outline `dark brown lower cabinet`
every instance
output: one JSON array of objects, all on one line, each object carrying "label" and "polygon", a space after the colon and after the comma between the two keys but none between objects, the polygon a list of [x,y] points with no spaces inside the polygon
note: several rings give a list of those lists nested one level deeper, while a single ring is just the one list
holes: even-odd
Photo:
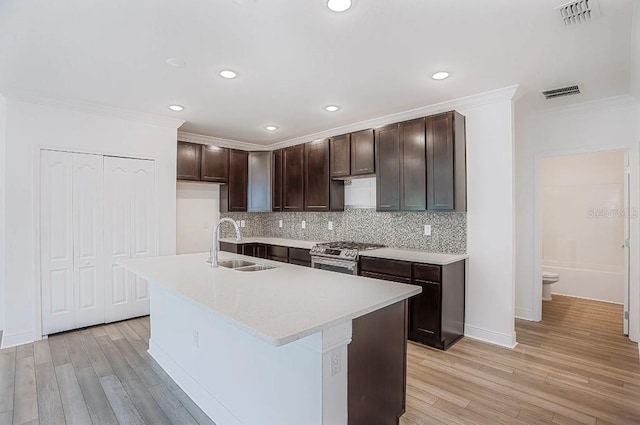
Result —
[{"label": "dark brown lower cabinet", "polygon": [[441,349],[446,350],[464,335],[465,283],[465,262],[461,261],[443,266],[374,258],[362,257],[360,263],[361,276],[417,285],[422,287],[422,293],[409,299],[408,312],[408,336],[409,340]]},{"label": "dark brown lower cabinet", "polygon": [[406,394],[406,357],[407,335],[406,300],[352,320],[352,341],[348,346],[348,425],[398,425],[399,417],[405,412]]},{"label": "dark brown lower cabinet", "polygon": [[242,243],[238,244],[227,242],[220,242],[220,250],[233,253],[245,255],[258,258],[263,258],[275,261],[310,267],[311,265],[310,249],[297,248],[257,243]]},{"label": "dark brown lower cabinet", "polygon": [[267,258],[267,246],[264,244],[251,243],[247,244],[242,244],[242,251],[243,255],[259,258]]},{"label": "dark brown lower cabinet", "polygon": [[223,251],[238,254],[243,254],[243,245],[234,243],[220,241],[219,243],[219,247],[220,251]]}]

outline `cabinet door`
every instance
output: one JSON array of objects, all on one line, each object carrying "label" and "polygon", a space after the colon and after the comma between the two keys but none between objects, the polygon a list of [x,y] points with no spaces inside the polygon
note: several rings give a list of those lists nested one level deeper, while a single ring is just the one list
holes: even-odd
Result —
[{"label": "cabinet door", "polygon": [[282,183],[283,211],[304,211],[304,153],[305,145],[301,144],[283,149],[282,154],[283,179]]},{"label": "cabinet door", "polygon": [[[129,159],[129,165],[131,173],[131,225],[132,241],[131,258],[136,259],[157,256],[157,232],[155,200],[155,170],[153,161]],[[128,317],[135,317],[149,314],[150,291],[148,281],[135,274],[131,274],[131,302]]]},{"label": "cabinet door", "polygon": [[376,174],[376,206],[378,211],[399,211],[400,209],[400,145],[400,133],[398,124],[393,124],[375,130]]},{"label": "cabinet door", "polygon": [[131,288],[133,275],[118,264],[120,261],[131,258],[132,239],[131,222],[131,203],[132,179],[129,159],[114,157],[104,157],[104,181],[105,201],[104,205],[105,231],[104,235],[105,249],[105,320],[110,322],[124,319],[128,317],[131,303]]},{"label": "cabinet door", "polygon": [[75,308],[76,316],[74,328],[84,327],[105,322],[104,247],[103,236],[104,232],[103,225],[103,167],[104,157],[100,155],[78,154],[73,154],[73,205],[74,253],[74,276]]},{"label": "cabinet door", "polygon": [[177,142],[177,180],[194,180],[196,181],[200,180],[201,160],[201,145],[192,143],[182,142]]},{"label": "cabinet door", "polygon": [[329,139],[307,143],[304,149],[305,153],[305,176],[304,180],[305,184],[305,211],[328,211],[330,200],[330,189],[329,185],[330,181],[329,168]]},{"label": "cabinet door", "polygon": [[237,150],[231,150],[229,154],[229,164],[230,166],[228,186],[228,211],[237,212],[247,211],[248,168],[248,152]]},{"label": "cabinet door", "polygon": [[267,151],[262,152],[250,152],[248,156],[248,212],[270,212],[272,207],[271,198],[271,165],[272,153]]},{"label": "cabinet door", "polygon": [[356,176],[372,174],[375,172],[374,139],[374,133],[373,129],[368,129],[351,134],[351,168],[351,175]]},{"label": "cabinet door", "polygon": [[401,209],[404,211],[418,211],[426,209],[426,151],[425,142],[426,120],[423,118],[400,123],[401,167]]},{"label": "cabinet door", "polygon": [[412,283],[422,287],[422,293],[411,298],[410,299],[409,336],[412,340],[429,342],[438,341],[440,337],[441,309],[441,283],[416,280]]},{"label": "cabinet door", "polygon": [[338,136],[330,139],[331,172],[331,177],[348,177],[351,173],[351,143],[350,141],[351,137],[348,133],[347,135]]},{"label": "cabinet door", "polygon": [[41,258],[41,285],[43,334],[49,334],[75,328],[74,292],[73,277],[74,272],[73,221],[73,173],[72,154],[64,152],[42,151],[41,156],[40,188]]},{"label": "cabinet door", "polygon": [[454,203],[454,154],[453,113],[447,113],[428,118],[427,144],[428,200],[428,209],[435,210],[453,210],[455,206]]},{"label": "cabinet door", "polygon": [[282,163],[282,150],[280,149],[272,152],[272,194],[271,198],[272,206],[272,211],[282,211],[282,176],[283,172]]},{"label": "cabinet door", "polygon": [[203,181],[225,183],[228,181],[229,160],[229,149],[215,146],[203,145],[201,147],[201,171],[200,178]]}]

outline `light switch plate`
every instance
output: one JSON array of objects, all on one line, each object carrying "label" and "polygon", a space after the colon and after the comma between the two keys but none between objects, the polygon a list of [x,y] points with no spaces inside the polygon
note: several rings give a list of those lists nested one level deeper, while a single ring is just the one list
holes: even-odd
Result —
[{"label": "light switch plate", "polygon": [[282,228],[283,226],[283,220],[279,220],[279,227]]},{"label": "light switch plate", "polygon": [[334,222],[330,221],[328,223],[327,229],[328,227],[328,230],[333,230],[333,223]]},{"label": "light switch plate", "polygon": [[306,228],[306,222],[307,221],[303,220],[301,222],[301,228],[304,229]]},{"label": "light switch plate", "polygon": [[241,223],[240,226],[242,228],[246,227],[246,223],[245,220],[241,220],[240,223]]},{"label": "light switch plate", "polygon": [[424,225],[424,235],[427,236],[431,236],[432,228],[431,230],[431,225]]}]

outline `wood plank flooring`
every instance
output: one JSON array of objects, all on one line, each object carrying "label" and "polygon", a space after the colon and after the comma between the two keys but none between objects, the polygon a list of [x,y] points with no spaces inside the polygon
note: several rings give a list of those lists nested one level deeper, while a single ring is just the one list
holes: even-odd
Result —
[{"label": "wood plank flooring", "polygon": [[609,424],[640,425],[640,367],[637,344],[632,343],[622,333],[622,306],[554,295],[552,302],[543,302],[543,322],[516,321],[518,345],[513,351],[465,338],[445,353],[409,343],[407,410],[401,421],[401,425],[446,424],[542,424],[567,425],[574,424],[605,425]]},{"label": "wood plank flooring", "polygon": [[[640,366],[637,346],[622,335],[622,310],[620,306],[557,296],[552,301],[544,303],[542,323],[517,321],[518,347],[509,350],[465,338],[445,353],[410,343],[408,352],[407,409],[400,425],[453,424],[537,424],[574,425],[640,424]],[[89,424],[102,425],[149,424],[209,425],[214,424],[168,376],[148,354],[149,321],[147,317],[52,336],[47,340],[0,351],[0,425],[45,424]]]},{"label": "wood plank flooring", "polygon": [[215,425],[171,379],[147,353],[149,336],[149,317],[137,319],[55,335],[38,342],[0,351],[0,425],[65,425],[137,425]]}]

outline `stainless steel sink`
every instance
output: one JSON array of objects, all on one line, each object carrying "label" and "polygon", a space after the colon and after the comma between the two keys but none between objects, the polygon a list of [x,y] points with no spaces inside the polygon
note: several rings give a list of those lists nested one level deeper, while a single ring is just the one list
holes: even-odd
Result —
[{"label": "stainless steel sink", "polygon": [[249,272],[259,271],[273,269],[277,267],[261,264],[254,264],[254,265],[235,268],[234,270],[238,271]]},{"label": "stainless steel sink", "polygon": [[[240,259],[234,259],[232,260],[227,260],[219,261],[218,264],[221,267],[229,268],[233,270],[239,271],[250,272],[266,270],[273,269],[277,267],[263,264],[259,264],[244,260]],[[206,261],[210,263],[210,259]]]}]

